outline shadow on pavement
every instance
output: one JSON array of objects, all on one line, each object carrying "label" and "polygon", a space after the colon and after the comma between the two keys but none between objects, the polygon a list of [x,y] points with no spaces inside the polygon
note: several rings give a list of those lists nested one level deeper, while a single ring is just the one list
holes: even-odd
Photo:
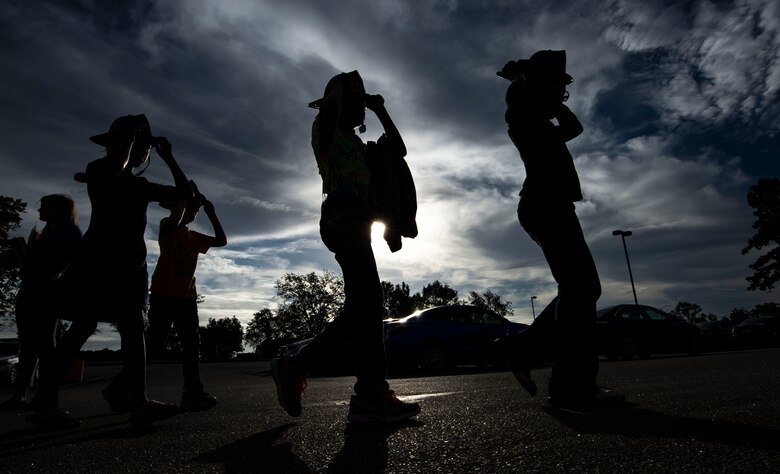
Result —
[{"label": "shadow on pavement", "polygon": [[193,461],[203,463],[222,464],[225,473],[256,472],[295,473],[304,473],[311,472],[308,467],[292,450],[292,444],[288,442],[275,444],[295,423],[288,424],[258,433],[197,456]]},{"label": "shadow on pavement", "polygon": [[[220,464],[226,473],[255,472],[294,473],[308,473],[313,471],[293,452],[293,444],[287,441],[276,444],[295,423],[289,423],[236,441],[196,457],[192,461],[201,463]],[[335,455],[326,472],[331,473],[362,473],[385,472],[388,460],[388,438],[400,429],[420,427],[424,424],[416,420],[409,420],[405,422],[388,424],[347,424],[344,436],[344,447]]]},{"label": "shadow on pavement", "polygon": [[632,404],[627,404],[621,407],[604,408],[587,412],[562,409],[547,406],[542,409],[552,417],[580,433],[606,434],[642,438],[680,439],[712,442],[740,447],[744,447],[775,451],[780,451],[780,429],[722,421],[676,416],[640,408]]},{"label": "shadow on pavement", "polygon": [[393,434],[401,429],[422,427],[423,423],[417,420],[408,420],[398,423],[372,423],[360,424],[348,423],[345,430],[345,442],[343,447],[336,455],[330,464],[326,472],[331,473],[384,473],[386,469],[388,460],[388,438]]},{"label": "shadow on pavement", "polygon": [[[127,423],[125,420],[88,428],[82,427],[71,429],[65,429],[41,428],[30,425],[27,429],[16,430],[5,434],[7,441],[0,442],[0,458],[11,457],[23,451],[27,452],[31,451],[48,449],[53,447],[79,443],[97,438],[106,437],[106,428],[126,427]],[[98,418],[94,416],[80,419]]]}]

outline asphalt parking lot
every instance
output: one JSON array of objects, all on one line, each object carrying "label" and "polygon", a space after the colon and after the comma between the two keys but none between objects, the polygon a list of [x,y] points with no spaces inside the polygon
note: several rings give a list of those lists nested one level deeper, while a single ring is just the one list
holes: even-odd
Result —
[{"label": "asphalt parking lot", "polygon": [[[208,412],[184,413],[149,427],[133,428],[124,416],[111,413],[99,392],[117,366],[87,366],[85,382],[63,388],[61,403],[83,422],[76,431],[41,431],[24,422],[24,414],[0,413],[0,472],[276,472],[427,472],[776,472],[780,463],[780,349],[707,353],[696,357],[668,356],[644,360],[603,362],[600,374],[602,384],[624,390],[629,401],[624,407],[591,412],[557,410],[546,404],[546,389],[531,399],[519,388],[510,373],[466,368],[441,376],[397,378],[390,381],[399,396],[418,400],[424,410],[414,421],[397,425],[350,426],[345,419],[352,377],[311,378],[304,400],[304,414],[298,419],[289,418],[278,406],[267,362],[203,363],[202,370],[207,389],[219,399],[219,405]],[[178,402],[180,386],[179,365],[162,364],[149,367],[149,395],[160,400]],[[534,371],[537,382],[544,382],[550,367]],[[0,395],[7,398],[11,388],[3,384]]]}]

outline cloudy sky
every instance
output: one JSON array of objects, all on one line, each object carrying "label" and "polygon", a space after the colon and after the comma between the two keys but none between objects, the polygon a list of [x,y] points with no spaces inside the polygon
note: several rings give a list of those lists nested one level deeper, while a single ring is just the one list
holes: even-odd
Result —
[{"label": "cloudy sky", "polygon": [[[405,241],[403,250],[392,255],[380,237],[374,243],[382,280],[409,283],[413,292],[437,278],[461,292],[492,290],[514,303],[516,321],[531,321],[530,296],[545,302],[557,291],[542,254],[516,221],[516,203],[525,172],[505,130],[503,97],[507,83],[494,74],[509,59],[526,58],[539,49],[566,49],[573,82],[568,104],[583,122],[585,133],[570,143],[586,198],[576,206],[603,282],[602,306],[633,300],[621,240],[611,234],[617,228],[634,232],[627,240],[639,302],[669,309],[682,300],[701,305],[705,311],[726,316],[731,308],[778,300],[776,294],[746,291],[748,266],[758,256],[739,254],[752,232],[752,211],[745,198],[748,187],[760,178],[780,175],[780,3],[773,0],[668,2],[635,0],[566,2],[421,0],[328,1],[188,0],[120,2],[6,0],[0,4],[0,194],[21,198],[30,204],[20,236],[37,223],[38,198],[48,193],[69,193],[78,201],[81,228],[86,231],[91,211],[85,188],[71,176],[104,152],[87,138],[103,131],[120,115],[146,113],[156,135],[169,137],[182,168],[214,203],[228,235],[229,245],[201,257],[197,274],[199,289],[207,298],[200,308],[201,318],[235,316],[245,322],[262,307],[275,307],[273,282],[286,273],[340,269],[317,235],[321,185],[309,141],[314,112],[305,105],[320,96],[328,79],[339,71],[359,70],[370,93],[381,93],[410,150],[407,159],[417,182],[419,238]],[[158,258],[156,235],[163,210],[151,204],[147,234],[150,269]],[[156,155],[145,176],[167,184],[173,179]],[[363,140],[376,140],[382,129],[371,117]],[[194,227],[211,231],[203,214]]]}]

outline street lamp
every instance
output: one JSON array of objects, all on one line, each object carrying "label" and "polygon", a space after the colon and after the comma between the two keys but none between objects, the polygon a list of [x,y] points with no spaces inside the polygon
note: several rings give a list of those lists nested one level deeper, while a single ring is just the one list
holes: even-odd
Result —
[{"label": "street lamp", "polygon": [[532,313],[534,321],[535,319],[535,313],[534,304],[534,300],[537,299],[537,296],[532,296],[531,299]]},{"label": "street lamp", "polygon": [[638,304],[637,299],[633,276],[632,274],[625,238],[632,235],[632,231],[614,230],[612,233],[613,236],[621,236],[628,268],[632,289],[635,304]]}]

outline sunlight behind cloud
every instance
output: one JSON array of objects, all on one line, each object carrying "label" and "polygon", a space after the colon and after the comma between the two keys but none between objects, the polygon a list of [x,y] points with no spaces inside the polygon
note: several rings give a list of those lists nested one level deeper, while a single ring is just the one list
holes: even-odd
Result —
[{"label": "sunlight behind cloud", "polygon": [[384,241],[383,235],[386,227],[383,223],[379,222],[374,222],[372,226],[371,235],[372,242],[379,242]]}]

